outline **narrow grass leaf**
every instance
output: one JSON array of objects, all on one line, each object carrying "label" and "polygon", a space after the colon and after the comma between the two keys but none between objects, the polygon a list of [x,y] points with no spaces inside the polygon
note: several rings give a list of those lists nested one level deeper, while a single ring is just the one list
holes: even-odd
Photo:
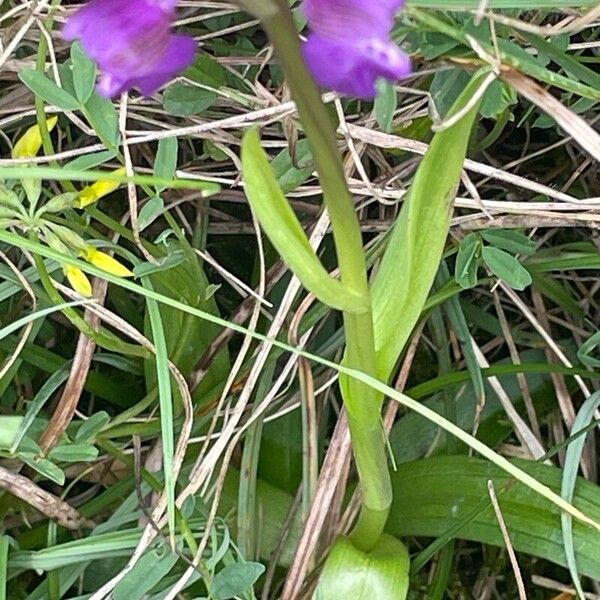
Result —
[{"label": "narrow grass leaf", "polygon": [[[147,309],[151,327],[153,341],[155,348],[156,375],[159,394],[159,404],[161,428],[161,437],[163,453],[163,467],[165,491],[167,503],[168,524],[172,543],[174,543],[176,510],[175,501],[175,482],[173,476],[174,444],[175,435],[174,431],[173,402],[169,365],[169,359],[163,323],[157,301],[146,297]],[[152,289],[149,278],[144,278],[143,283],[146,288]]]},{"label": "narrow grass leaf", "polygon": [[7,600],[8,582],[8,556],[9,552],[10,538],[5,535],[1,535],[0,538],[0,600]]},{"label": "narrow grass leaf", "polygon": [[38,391],[29,405],[10,449],[10,453],[15,453],[19,445],[33,423],[42,408],[49,399],[63,383],[67,380],[71,366],[71,362],[68,362],[50,376]]},{"label": "narrow grass leaf", "polygon": [[[586,439],[586,435],[581,435],[569,443],[566,452],[562,476],[561,495],[567,502],[572,502],[574,494],[580,462],[583,452]],[[585,598],[581,584],[577,562],[576,549],[574,541],[572,517],[566,513],[561,513],[561,520],[564,548],[571,577],[580,598]],[[595,412],[600,404],[600,392],[596,392],[586,399],[578,413],[572,427],[571,437],[584,429],[593,421]]]},{"label": "narrow grass leaf", "polygon": [[35,320],[56,312],[60,312],[66,308],[70,308],[91,303],[94,300],[81,300],[79,301],[67,302],[36,311],[11,323],[0,329],[0,340],[1,340],[22,327]]}]

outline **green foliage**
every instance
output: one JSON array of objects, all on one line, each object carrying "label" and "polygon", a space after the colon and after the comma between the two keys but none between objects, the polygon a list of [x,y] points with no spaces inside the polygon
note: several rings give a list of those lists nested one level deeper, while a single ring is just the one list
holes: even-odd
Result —
[{"label": "green foliage", "polygon": [[[600,487],[585,478],[599,469],[592,447],[597,424],[600,337],[596,294],[600,255],[593,230],[598,186],[588,154],[558,127],[554,108],[519,95],[505,76],[515,71],[549,92],[564,108],[590,124],[597,121],[600,96],[595,21],[578,21],[598,0],[489,0],[483,14],[479,0],[408,0],[391,33],[420,67],[410,79],[379,83],[375,102],[327,96],[324,110],[308,79],[298,86],[285,53],[296,41],[281,27],[273,55],[259,24],[240,9],[186,8],[178,27],[202,41],[194,65],[150,98],[105,99],[94,90],[99,71],[78,42],[65,46],[59,30],[68,14],[49,6],[31,21],[21,2],[0,2],[2,104],[0,184],[0,457],[3,479],[30,486],[17,498],[5,482],[0,494],[0,599],[67,600],[90,598],[115,576],[114,599],[278,598],[304,533],[308,572],[295,571],[306,588],[319,582],[314,598],[371,597],[472,597],[474,581],[491,584],[500,598],[513,600],[516,592],[487,485],[492,480],[530,598],[543,597],[529,574],[542,574],[585,595],[600,578],[598,544]],[[546,464],[504,458],[524,451],[498,397],[499,388],[548,454]],[[330,448],[340,450],[326,483],[327,503],[318,496],[319,527],[305,531],[319,470]],[[92,300],[78,301],[65,276],[67,266],[108,286]],[[134,273],[126,280],[81,259],[90,248],[112,254]],[[340,418],[343,399],[355,449],[365,445],[370,459],[348,466]],[[58,525],[39,499],[60,511],[68,505],[85,519],[85,527],[74,532]],[[382,503],[360,516],[358,534],[347,520],[354,491]],[[45,451],[41,440],[66,397],[73,401],[56,441]],[[324,205],[334,224],[314,251],[307,239]],[[385,440],[379,410],[385,396],[402,405]],[[378,368],[371,347],[366,278],[373,292]],[[112,195],[80,208],[80,190],[95,185]],[[248,1],[248,7],[271,19],[279,2]],[[259,252],[252,215],[271,242]],[[387,458],[395,498],[382,536],[392,490],[385,490]],[[192,392],[192,420],[182,407],[184,385]],[[292,271],[315,297],[289,287]],[[306,33],[301,3],[295,3],[294,23]],[[480,67],[498,75],[478,88]],[[481,348],[490,367],[481,367],[470,339]],[[328,136],[339,120],[341,110],[349,129]],[[146,516],[159,506],[165,508],[150,527]],[[139,219],[135,229],[128,209],[135,200]],[[176,470],[176,444],[182,444],[182,471]],[[498,280],[521,292],[516,303]],[[454,110],[462,105],[465,115],[448,126]],[[12,152],[31,129],[23,154]],[[129,180],[122,169],[130,160],[135,175]],[[297,376],[297,356],[302,356],[302,386]],[[401,383],[405,396],[382,382]],[[487,460],[466,455],[471,446]],[[344,135],[355,137],[351,154]],[[353,196],[346,194],[342,166]]]},{"label": "green foliage", "polygon": [[314,600],[333,600],[343,597],[351,597],[360,600],[367,600],[375,597],[405,599],[408,589],[409,557],[405,546],[391,536],[383,535],[371,552],[365,553],[355,548],[348,538],[341,537],[336,540],[330,552],[326,562],[314,596]]},{"label": "green foliage", "polygon": [[[456,123],[435,135],[416,173],[408,195],[388,241],[384,256],[372,286],[374,328],[378,370],[383,380],[388,378],[412,330],[420,316],[440,261],[448,232],[452,207],[458,184],[472,125],[477,114],[477,104],[467,110]],[[462,111],[482,83],[483,75],[476,75],[458,100],[451,114]],[[399,314],[403,319],[393,328],[389,324],[396,322]],[[444,169],[440,172],[439,165],[444,162]]]}]

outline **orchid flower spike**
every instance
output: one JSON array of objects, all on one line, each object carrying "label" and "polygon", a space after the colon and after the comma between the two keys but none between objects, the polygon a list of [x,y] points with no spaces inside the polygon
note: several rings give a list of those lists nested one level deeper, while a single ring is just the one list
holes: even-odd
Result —
[{"label": "orchid flower spike", "polygon": [[91,0],[69,19],[63,29],[63,38],[68,41],[79,39],[85,51],[97,64],[101,73],[97,89],[102,96],[112,97],[132,88],[137,88],[145,96],[149,96],[192,63],[196,49],[196,43],[192,37],[172,34],[171,29],[177,0]]},{"label": "orchid flower spike", "polygon": [[395,14],[404,6],[406,0],[304,0],[304,9],[310,31],[304,47],[304,56],[313,75],[319,85],[346,95],[369,99],[376,95],[376,81],[380,78],[395,81],[409,74],[411,70],[410,60],[391,39],[390,34]]}]

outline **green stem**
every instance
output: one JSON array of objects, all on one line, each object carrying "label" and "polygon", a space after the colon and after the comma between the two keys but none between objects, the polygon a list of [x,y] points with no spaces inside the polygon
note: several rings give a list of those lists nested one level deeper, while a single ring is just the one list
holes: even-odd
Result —
[{"label": "green stem", "polygon": [[[279,10],[262,14],[264,26],[274,46],[294,98],[305,133],[312,148],[316,168],[319,174],[324,198],[331,220],[342,283],[364,298],[365,312],[344,315],[346,342],[345,365],[375,376],[377,372],[370,296],[362,237],[352,198],[348,190],[333,126],[318,89],[309,73],[303,60],[297,31],[287,0],[277,0]],[[340,385],[347,412],[355,459],[363,493],[363,504],[358,523],[352,535],[354,546],[365,551],[370,551],[383,531],[391,503],[392,493],[385,449],[385,440],[381,423],[382,395],[359,381],[341,376]]]}]

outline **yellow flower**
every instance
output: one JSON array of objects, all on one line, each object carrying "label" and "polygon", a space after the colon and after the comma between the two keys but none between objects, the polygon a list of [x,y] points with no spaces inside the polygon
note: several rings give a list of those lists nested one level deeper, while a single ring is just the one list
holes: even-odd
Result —
[{"label": "yellow flower", "polygon": [[68,265],[63,268],[63,270],[72,288],[84,297],[92,297],[92,287],[90,281],[83,271],[76,267]]},{"label": "yellow flower", "polygon": [[[13,159],[24,158],[31,158],[37,155],[42,145],[42,140],[39,126],[36,124],[29,128],[19,139],[14,146],[11,155]],[[48,130],[51,131],[57,123],[58,117],[47,118],[46,122]]]},{"label": "yellow flower", "polygon": [[[76,204],[78,208],[83,208],[118,189],[120,183],[116,181],[98,181],[83,188],[79,193]],[[126,168],[119,168],[112,173],[115,175],[126,175]]]},{"label": "yellow flower", "polygon": [[108,254],[100,251],[92,247],[88,247],[81,254],[84,259],[93,265],[109,273],[119,277],[129,277],[135,275],[130,270]]}]

